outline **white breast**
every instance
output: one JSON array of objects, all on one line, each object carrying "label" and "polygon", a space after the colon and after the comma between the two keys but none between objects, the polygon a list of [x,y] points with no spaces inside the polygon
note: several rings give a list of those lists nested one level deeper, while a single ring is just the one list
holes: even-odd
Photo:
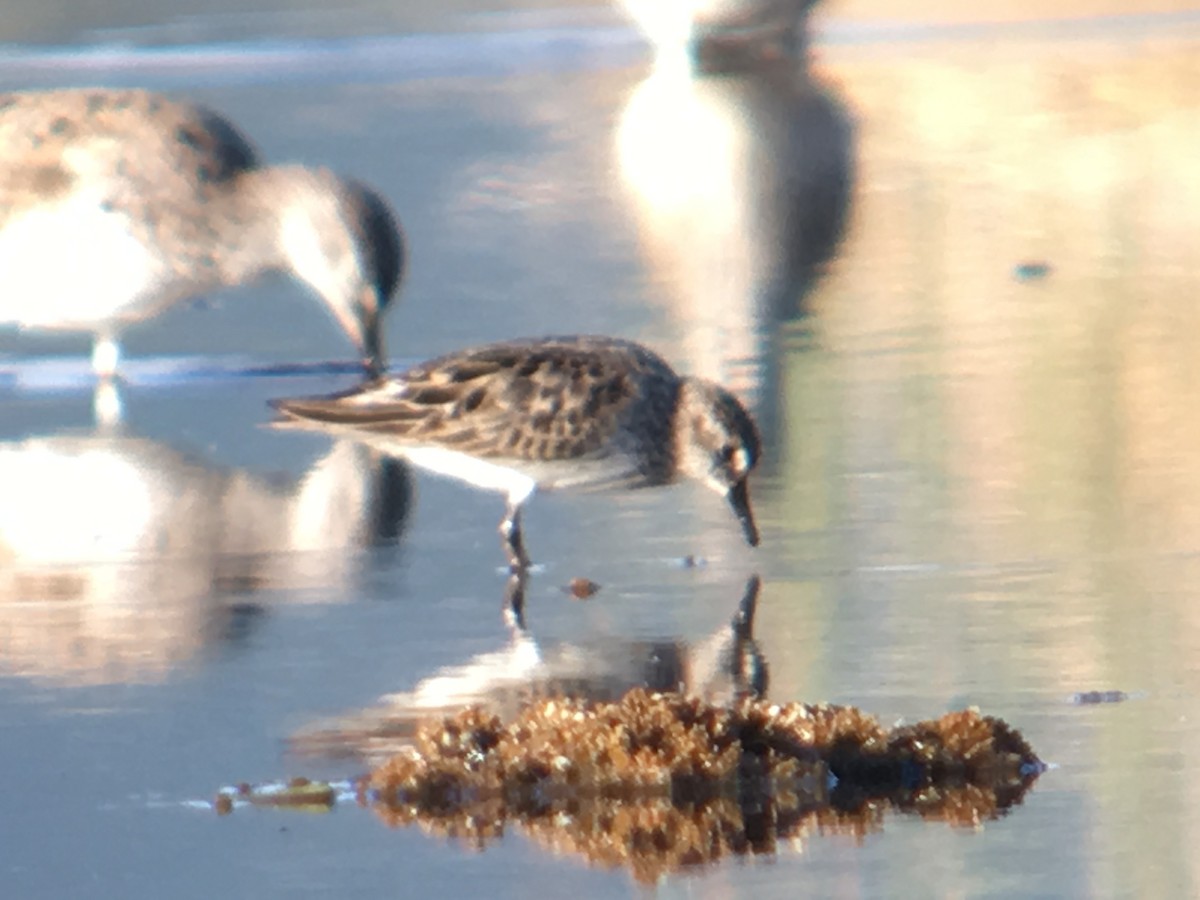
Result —
[{"label": "white breast", "polygon": [[130,233],[126,215],[102,209],[98,192],[75,192],[59,201],[30,208],[9,220],[0,231],[0,321],[25,327],[96,330],[107,323],[141,318],[154,313],[165,269],[160,259]]}]

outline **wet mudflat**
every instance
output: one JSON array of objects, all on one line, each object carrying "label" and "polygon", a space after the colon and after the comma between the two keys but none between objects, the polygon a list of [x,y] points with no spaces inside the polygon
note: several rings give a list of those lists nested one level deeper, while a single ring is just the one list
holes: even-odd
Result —
[{"label": "wet mudflat", "polygon": [[[270,397],[338,390],[355,380],[343,371],[247,375],[250,366],[350,359],[343,337],[299,287],[280,280],[221,295],[131,331],[122,427],[95,427],[84,339],[0,334],[0,762],[11,775],[0,870],[12,896],[291,896],[300,893],[522,896],[536,889],[620,897],[636,889],[628,871],[599,869],[513,834],[479,852],[414,827],[391,829],[352,805],[322,816],[253,809],[224,818],[191,804],[233,780],[359,775],[359,759],[299,755],[289,738],[450,673],[461,678],[540,652],[645,673],[647,656],[688,655],[725,629],[754,572],[762,578],[755,628],[773,700],[853,704],[891,726],[974,705],[1018,727],[1050,769],[1006,816],[969,829],[896,813],[866,837],[808,834],[765,860],[734,861],[661,882],[661,893],[941,895],[1185,895],[1197,892],[1193,858],[1200,478],[1194,374],[1199,46],[1187,19],[1085,19],[1072,28],[874,30],[833,8],[821,19],[807,80],[686,80],[658,70],[619,20],[585,9],[563,24],[592,55],[479,73],[478,35],[514,33],[528,47],[532,11],[478,21],[471,12],[369,26],[396,39],[453,34],[462,69],[355,75],[354,55],[321,77],[223,78],[213,68],[120,70],[120,81],[183,90],[241,122],[268,157],[329,165],[375,184],[394,204],[411,241],[412,270],[387,323],[393,366],[504,336],[604,332],[646,341],[682,369],[720,379],[752,404],[764,432],[766,458],[752,485],[764,543],[750,551],[720,501],[696,485],[621,495],[539,496],[525,519],[535,569],[526,598],[527,635],[516,638],[504,616],[497,498],[387,462],[356,445],[265,429]],[[256,23],[252,34],[219,18],[181,43],[289,34],[301,54],[318,29]],[[50,31],[13,35],[61,45],[107,38]],[[39,78],[103,84],[106,73],[65,68]],[[169,40],[154,22],[132,21],[134,39]],[[582,602],[563,589],[577,577],[601,586]],[[1075,702],[1075,693],[1111,690],[1117,703]],[[3,69],[3,89],[21,87],[19,72]]]}]

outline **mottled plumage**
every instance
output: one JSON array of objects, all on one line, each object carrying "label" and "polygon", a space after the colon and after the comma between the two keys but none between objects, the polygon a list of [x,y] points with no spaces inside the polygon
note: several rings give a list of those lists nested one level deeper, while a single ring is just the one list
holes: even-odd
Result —
[{"label": "mottled plumage", "polygon": [[407,371],[333,396],[275,401],[287,422],[352,432],[360,439],[423,467],[507,494],[508,514],[502,525],[512,566],[519,570],[528,564],[520,539],[519,508],[535,489],[660,485],[684,476],[697,478],[729,499],[751,545],[759,540],[750,509],[746,480],[761,455],[756,425],[735,397],[711,382],[680,376],[655,353],[636,343],[603,337],[573,336],[506,342],[460,351],[415,366]]},{"label": "mottled plumage", "polygon": [[319,293],[360,351],[371,374],[383,371],[379,319],[400,279],[404,263],[401,233],[384,199],[366,187],[325,170],[296,166],[262,167],[252,146],[224,117],[197,105],[141,90],[79,89],[0,94],[0,322],[31,328],[93,331],[97,341],[95,364],[109,375],[117,360],[116,333],[125,325],[149,317],[175,302],[221,286],[241,284],[269,271],[290,272]]}]

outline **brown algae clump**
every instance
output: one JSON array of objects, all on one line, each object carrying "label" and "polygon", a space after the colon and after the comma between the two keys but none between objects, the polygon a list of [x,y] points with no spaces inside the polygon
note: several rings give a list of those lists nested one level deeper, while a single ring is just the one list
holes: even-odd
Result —
[{"label": "brown algae clump", "polygon": [[[802,771],[823,783],[827,772],[817,755],[794,744],[789,734],[779,730],[751,703],[732,710],[673,694],[651,694],[636,688],[615,704],[557,698],[529,704],[509,725],[475,707],[418,730],[413,754],[399,754],[369,775],[367,786],[380,801],[401,803],[420,802],[433,792],[440,799],[473,800],[499,796],[519,806],[544,803],[557,796],[581,795],[621,798],[655,796],[681,802],[705,799],[736,788],[738,771],[797,776]],[[764,761],[774,743],[786,751]]]},{"label": "brown algae clump", "polygon": [[539,799],[564,793],[604,796],[660,795],[684,803],[721,795],[752,779],[771,779],[776,785],[810,779],[870,791],[935,784],[988,784],[1017,781],[1040,770],[1040,763],[1020,734],[1001,721],[969,710],[888,731],[874,718],[854,708],[829,705],[779,704],[745,698],[726,708],[699,699],[634,689],[614,703],[558,698],[531,703],[508,724],[476,707],[419,728],[412,752],[398,754],[369,774],[363,785],[380,801],[406,803],[432,797],[451,802],[501,796],[514,800],[536,785]]},{"label": "brown algae clump", "polygon": [[773,853],[778,839],[794,841],[811,833],[839,833],[858,838],[880,829],[884,811],[893,808],[972,827],[1016,804],[1044,767],[1020,734],[999,720],[969,710],[889,731],[858,709],[828,705],[780,704],[746,698],[726,708],[676,694],[658,694],[635,688],[615,703],[553,698],[532,703],[507,723],[475,707],[420,728],[410,751],[395,756],[361,780],[360,795],[391,825],[419,823],[427,830],[482,846],[515,825],[555,852],[583,854],[592,864],[628,867],[639,881],[653,881],[666,872],[708,864],[728,854]]}]

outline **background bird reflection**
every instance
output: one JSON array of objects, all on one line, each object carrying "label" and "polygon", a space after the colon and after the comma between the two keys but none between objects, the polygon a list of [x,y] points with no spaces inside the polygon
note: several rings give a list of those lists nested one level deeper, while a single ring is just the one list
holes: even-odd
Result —
[{"label": "background bird reflection", "polygon": [[617,155],[646,261],[661,290],[657,294],[683,326],[681,352],[691,370],[758,398],[765,431],[773,431],[779,325],[800,319],[809,311],[808,300],[845,228],[853,179],[853,130],[848,111],[832,90],[796,60],[767,60],[729,72],[706,74],[668,57],[633,91],[616,128]]},{"label": "background bird reflection", "polygon": [[151,439],[101,432],[79,435],[65,433],[0,443],[0,672],[78,683],[158,680],[216,643],[242,635],[271,602],[304,600],[306,587],[352,583],[359,575],[358,548],[397,541],[405,526],[412,494],[408,474],[402,463],[380,458],[353,442],[338,442],[295,482],[281,483],[245,469],[221,467]]}]

